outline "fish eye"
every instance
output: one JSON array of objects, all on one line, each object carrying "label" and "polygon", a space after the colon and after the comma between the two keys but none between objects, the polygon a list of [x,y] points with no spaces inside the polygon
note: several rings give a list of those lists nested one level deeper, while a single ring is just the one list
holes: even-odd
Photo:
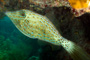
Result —
[{"label": "fish eye", "polygon": [[23,11],[20,11],[20,15],[24,17],[26,16],[25,11],[21,10]]},{"label": "fish eye", "polygon": [[20,14],[23,16],[25,16],[25,13]]}]

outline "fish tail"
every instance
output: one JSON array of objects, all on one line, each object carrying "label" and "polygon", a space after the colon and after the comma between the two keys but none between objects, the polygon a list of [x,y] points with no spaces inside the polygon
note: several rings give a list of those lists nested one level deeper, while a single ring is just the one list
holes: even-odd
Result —
[{"label": "fish tail", "polygon": [[64,42],[61,44],[63,47],[69,54],[72,58],[74,60],[90,60],[90,55],[84,51],[81,47],[75,44],[75,43],[68,40],[64,40],[66,41],[62,41]]}]

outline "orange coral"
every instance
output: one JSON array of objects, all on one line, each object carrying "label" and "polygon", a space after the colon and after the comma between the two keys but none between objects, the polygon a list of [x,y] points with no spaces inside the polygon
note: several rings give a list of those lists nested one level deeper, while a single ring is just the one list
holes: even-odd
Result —
[{"label": "orange coral", "polygon": [[90,0],[69,0],[69,2],[72,7],[73,8],[79,10],[77,9],[87,8],[89,5]]}]

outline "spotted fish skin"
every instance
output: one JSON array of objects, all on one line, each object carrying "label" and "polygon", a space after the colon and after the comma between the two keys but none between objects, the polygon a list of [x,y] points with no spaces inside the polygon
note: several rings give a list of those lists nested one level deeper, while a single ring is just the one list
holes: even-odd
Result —
[{"label": "spotted fish skin", "polygon": [[[5,13],[11,20],[18,29],[25,35],[31,38],[37,38],[41,40],[49,42],[56,45],[61,45],[61,44],[66,48],[68,48],[69,44],[67,40],[66,42],[66,39],[61,36],[59,32],[58,32],[56,28],[52,23],[53,22],[49,22],[51,21],[46,17],[32,11],[23,9],[23,10],[16,11],[12,12],[7,12]],[[67,45],[68,43],[68,47]]]},{"label": "spotted fish skin", "polygon": [[90,58],[88,54],[84,51],[83,50],[83,49],[71,41],[68,40],[61,36],[60,34],[55,27],[49,20],[49,19],[44,16],[41,15],[29,10],[24,10],[26,9],[12,12],[7,12],[5,13],[11,20],[18,29],[20,31],[25,35],[31,38],[37,38],[41,40],[46,41],[55,45],[62,45],[62,46],[70,55],[74,60],[90,60]]}]

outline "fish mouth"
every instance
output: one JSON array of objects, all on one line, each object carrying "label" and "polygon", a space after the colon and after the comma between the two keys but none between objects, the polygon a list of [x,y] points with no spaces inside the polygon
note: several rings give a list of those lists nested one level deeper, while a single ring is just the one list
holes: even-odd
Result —
[{"label": "fish mouth", "polygon": [[8,14],[11,12],[5,12],[4,14],[8,16]]},{"label": "fish mouth", "polygon": [[6,12],[4,13],[7,17],[11,18],[12,17],[11,12]]},{"label": "fish mouth", "polygon": [[14,11],[10,11],[6,12],[5,13],[6,16],[16,18],[16,17],[25,18],[26,17],[26,13],[24,9],[21,10]]}]

